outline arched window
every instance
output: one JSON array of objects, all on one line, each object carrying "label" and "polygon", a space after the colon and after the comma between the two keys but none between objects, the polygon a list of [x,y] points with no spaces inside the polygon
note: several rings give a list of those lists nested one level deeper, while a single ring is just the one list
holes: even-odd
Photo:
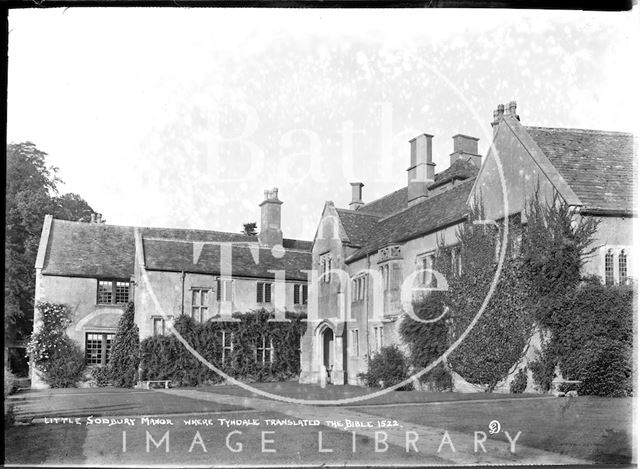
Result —
[{"label": "arched window", "polygon": [[619,255],[618,259],[619,275],[619,281],[621,285],[626,284],[628,279],[627,260],[627,256],[625,250],[622,250]]},{"label": "arched window", "polygon": [[613,285],[614,281],[613,260],[613,252],[609,249],[605,256],[605,285]]}]

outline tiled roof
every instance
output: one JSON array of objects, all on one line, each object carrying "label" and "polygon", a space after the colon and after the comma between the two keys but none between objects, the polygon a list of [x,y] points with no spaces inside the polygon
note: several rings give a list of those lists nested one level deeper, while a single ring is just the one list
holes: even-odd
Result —
[{"label": "tiled roof", "polygon": [[371,230],[365,244],[350,256],[349,261],[353,261],[376,251],[387,244],[403,242],[418,236],[455,223],[465,217],[468,212],[466,201],[474,182],[474,178],[470,178],[439,194],[434,195],[424,201],[411,206],[400,212],[379,221],[375,229]]},{"label": "tiled roof", "polygon": [[479,170],[476,165],[469,161],[458,159],[450,166],[445,170],[435,175],[434,182],[429,188],[434,188],[443,185],[455,179],[467,179],[476,176]]},{"label": "tiled roof", "polygon": [[[163,240],[159,238],[143,238],[145,261],[145,268],[153,270],[215,274],[221,274],[221,244],[206,244],[198,246],[196,242],[191,241],[185,242],[174,240]],[[311,253],[297,250],[285,250],[282,257],[274,256],[270,248],[256,248],[252,249],[247,245],[235,245],[231,247],[232,265],[230,272],[232,276],[267,278],[274,278],[274,274],[268,270],[281,270],[285,272],[285,278],[291,280],[307,280],[306,274],[301,271],[311,269]]]},{"label": "tiled roof", "polygon": [[[385,217],[403,210],[407,207],[408,202],[407,195],[407,188],[406,186],[389,194],[366,204],[359,209],[358,212],[364,212]],[[434,176],[434,183],[429,186],[429,188],[435,188],[447,183],[455,179],[467,179],[476,176],[479,170],[476,165],[468,161],[460,160],[456,160],[451,166]]]},{"label": "tiled roof", "polygon": [[376,229],[378,221],[381,217],[379,216],[364,212],[337,208],[336,210],[343,226],[349,239],[349,243],[353,246],[361,246],[365,244],[371,235],[372,231]]},{"label": "tiled roof", "polygon": [[633,211],[634,174],[636,170],[633,163],[633,134],[627,133],[591,130],[533,127],[524,127],[528,133],[563,177],[587,209],[600,210]]},{"label": "tiled roof", "polygon": [[393,213],[395,213],[407,207],[407,187],[402,188],[366,204],[361,207],[358,211],[382,216],[387,216]]},{"label": "tiled roof", "polygon": [[[134,227],[53,220],[42,273],[46,275],[76,276],[102,278],[129,278],[134,272],[135,241],[134,236]],[[222,243],[229,242],[258,243],[257,237],[234,233],[214,231],[164,228],[139,228],[145,247],[150,246],[150,251],[145,253],[146,267],[161,270],[179,270],[203,272],[219,273],[219,254],[216,268],[208,263],[210,259],[208,252],[212,246],[204,247],[202,251],[202,263],[193,265],[194,242]],[[308,269],[311,264],[310,252],[312,243],[308,241],[284,239],[285,254],[282,259],[274,259],[269,249],[260,249],[260,268],[247,268],[246,247],[241,251],[233,251],[233,260],[239,264],[233,268],[243,275],[254,276],[262,273],[266,277],[273,277],[265,270],[274,269],[296,271],[295,278],[299,278],[299,269]],[[189,256],[184,256],[185,249],[189,250]],[[161,238],[165,241],[152,241]],[[249,255],[253,264],[253,258]]]},{"label": "tiled roof", "polygon": [[42,271],[46,275],[53,275],[128,279],[134,272],[135,243],[133,227],[91,223],[85,223],[57,220],[53,220]]}]

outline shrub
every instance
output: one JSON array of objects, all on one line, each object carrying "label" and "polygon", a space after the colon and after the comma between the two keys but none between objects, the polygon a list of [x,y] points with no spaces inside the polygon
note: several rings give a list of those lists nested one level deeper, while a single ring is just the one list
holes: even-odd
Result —
[{"label": "shrub", "polygon": [[557,359],[564,377],[573,380],[579,380],[583,383],[578,390],[579,394],[617,397],[630,395],[632,390],[633,328],[633,291],[628,288],[606,286],[589,283],[569,291],[553,309],[550,316],[552,323],[552,339],[549,345],[549,350]]},{"label": "shrub", "polygon": [[515,394],[523,393],[527,386],[528,379],[527,372],[527,368],[525,367],[518,371],[513,379],[510,384],[510,393]]},{"label": "shrub", "polygon": [[138,327],[135,323],[135,311],[133,302],[129,302],[124,313],[120,318],[112,346],[110,360],[106,372],[108,378],[114,386],[131,388],[138,382],[138,369],[140,361],[140,352],[139,331]]},{"label": "shrub", "polygon": [[[300,370],[299,355],[300,338],[306,326],[299,316],[292,313],[286,314],[290,322],[269,322],[274,313],[262,309],[242,314],[238,313],[233,316],[240,322],[209,321],[205,323],[198,323],[186,315],[179,316],[174,325],[177,332],[206,360],[232,377],[249,382],[256,381],[284,381],[298,375]],[[184,347],[182,343],[173,335],[148,337],[141,344],[141,380],[170,379],[175,386],[193,386],[206,383],[216,383],[222,381],[222,377],[202,363]],[[258,346],[262,347],[263,336],[267,345],[273,344],[273,358],[265,363],[257,359]],[[225,351],[223,360],[223,331],[227,339],[233,337],[233,349]]]},{"label": "shrub", "polygon": [[77,382],[80,378],[85,367],[84,355],[79,345],[67,337],[65,342],[60,345],[50,358],[47,364],[47,370],[44,376],[46,382],[53,388],[62,388],[75,387]]},{"label": "shrub", "polygon": [[17,390],[16,379],[12,372],[5,366],[4,369],[4,394],[5,400],[7,396],[13,394]]},{"label": "shrub", "polygon": [[111,374],[108,367],[102,366],[96,366],[91,369],[91,378],[95,381],[96,386],[101,387],[109,386],[111,383]]},{"label": "shrub", "polygon": [[42,322],[40,329],[31,338],[27,347],[27,351],[37,369],[42,373],[44,381],[52,387],[73,387],[80,377],[85,365],[83,352],[78,345],[67,336],[66,329],[71,324],[70,311],[66,305],[40,302],[37,306]]},{"label": "shrub", "polygon": [[[414,373],[420,371],[428,366],[445,352],[448,346],[448,325],[445,319],[431,323],[418,322],[406,314],[401,323],[399,331],[403,341],[407,344],[409,353],[407,360],[413,369]],[[444,307],[443,296],[441,292],[436,291],[414,303],[413,307],[416,315],[421,319],[430,319],[440,316]],[[451,375],[443,365],[440,364],[420,377],[420,382],[425,383],[431,388],[438,391],[450,390],[452,386],[452,380]]]},{"label": "shrub", "polygon": [[396,345],[383,347],[380,352],[374,356],[369,361],[368,371],[359,375],[368,387],[375,388],[386,388],[397,384],[407,379],[409,375],[408,365],[404,355]]},{"label": "shrub", "polygon": [[534,382],[539,387],[542,392],[546,392],[550,390],[553,379],[555,374],[556,362],[548,351],[543,347],[542,351],[538,354],[538,358],[534,361],[529,363],[529,368],[531,369]]}]

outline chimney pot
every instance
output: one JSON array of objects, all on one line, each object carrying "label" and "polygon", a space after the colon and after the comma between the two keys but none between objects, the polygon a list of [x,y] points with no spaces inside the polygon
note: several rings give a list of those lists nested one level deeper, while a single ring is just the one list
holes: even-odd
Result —
[{"label": "chimney pot", "polygon": [[352,182],[350,184],[352,188],[352,199],[348,207],[353,210],[357,210],[364,205],[362,198],[362,187],[365,185],[361,182]]}]

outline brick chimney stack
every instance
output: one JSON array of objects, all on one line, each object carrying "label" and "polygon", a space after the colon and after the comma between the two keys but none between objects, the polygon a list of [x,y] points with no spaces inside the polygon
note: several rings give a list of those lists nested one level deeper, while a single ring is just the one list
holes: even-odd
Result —
[{"label": "brick chimney stack", "polygon": [[283,237],[281,226],[281,205],[284,203],[278,199],[278,189],[274,188],[271,190],[265,190],[264,193],[265,200],[259,205],[261,208],[261,220],[260,231],[258,238],[261,245],[268,246],[282,245]]},{"label": "brick chimney stack", "polygon": [[408,174],[408,206],[425,200],[428,195],[428,186],[434,182],[435,164],[432,160],[432,140],[433,136],[428,134],[421,134],[410,141],[410,166],[407,170]]},{"label": "brick chimney stack", "polygon": [[453,165],[456,160],[470,161],[478,167],[481,165],[481,155],[478,154],[478,138],[468,136],[460,134],[452,136],[454,145],[453,151],[450,155],[450,165]]},{"label": "brick chimney stack", "polygon": [[362,198],[362,188],[364,184],[360,182],[352,182],[350,184],[352,188],[352,199],[349,205],[349,209],[353,210],[357,210],[364,205]]}]

